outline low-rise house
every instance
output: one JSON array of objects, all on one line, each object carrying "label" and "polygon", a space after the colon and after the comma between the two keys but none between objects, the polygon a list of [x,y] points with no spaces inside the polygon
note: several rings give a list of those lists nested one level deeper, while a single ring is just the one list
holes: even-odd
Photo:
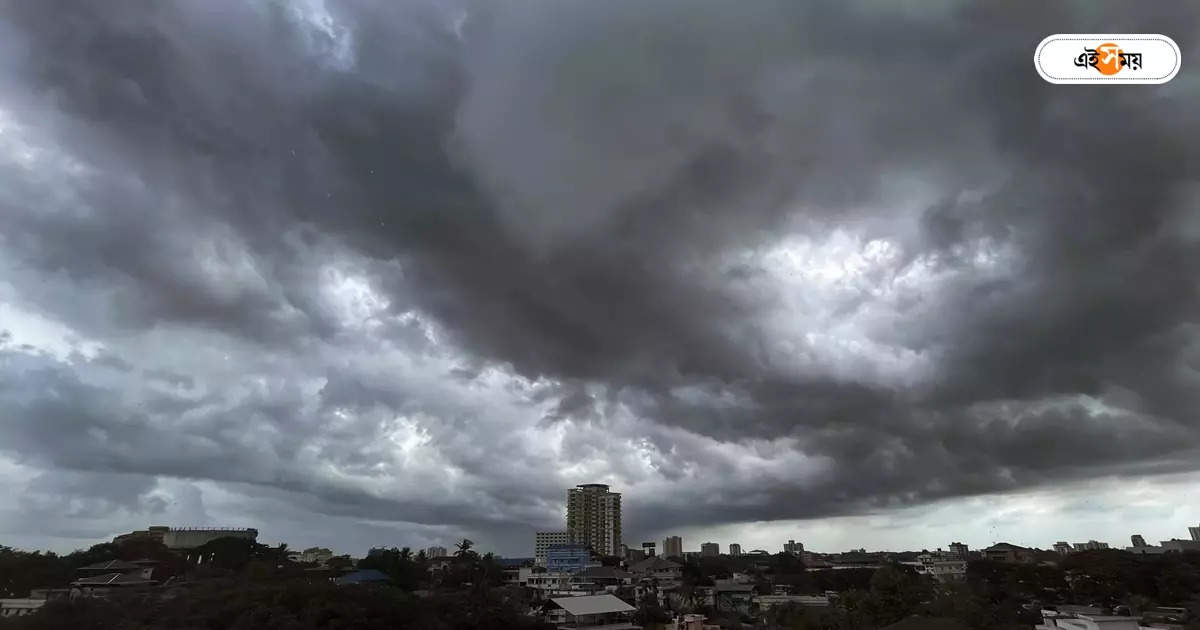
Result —
[{"label": "low-rise house", "polygon": [[967,561],[959,557],[942,553],[932,554],[926,553],[918,556],[918,572],[932,577],[941,582],[961,581],[966,578]]},{"label": "low-rise house", "polygon": [[719,611],[732,611],[744,614],[749,614],[755,594],[753,585],[734,582],[730,580],[716,580],[713,587],[706,587],[706,603]]},{"label": "low-rise house", "polygon": [[590,567],[573,574],[569,581],[570,589],[575,590],[593,592],[607,591],[612,592],[621,587],[632,584],[632,574],[615,567],[604,567]]},{"label": "low-rise house", "polygon": [[560,629],[583,630],[642,630],[641,626],[634,624],[632,618],[636,609],[622,600],[610,594],[552,598],[545,614],[547,622],[555,625]]},{"label": "low-rise house", "polygon": [[658,557],[653,557],[634,564],[629,567],[629,572],[639,577],[648,577],[657,579],[661,582],[678,581],[682,576],[682,565],[673,561]]},{"label": "low-rise house", "polygon": [[1035,561],[1035,555],[1034,550],[1002,542],[987,548],[982,551],[983,557],[988,560],[1011,563],[1030,563]]}]

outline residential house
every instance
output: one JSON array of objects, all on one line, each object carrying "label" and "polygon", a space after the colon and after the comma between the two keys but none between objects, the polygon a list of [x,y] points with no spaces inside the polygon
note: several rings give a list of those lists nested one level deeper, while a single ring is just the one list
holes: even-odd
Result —
[{"label": "residential house", "polygon": [[1034,550],[1010,544],[1005,542],[1001,542],[984,549],[982,553],[985,559],[1001,562],[1014,563],[1029,563],[1034,562],[1035,558]]},{"label": "residential house", "polygon": [[660,557],[653,557],[636,563],[629,567],[629,572],[640,578],[654,578],[661,582],[671,582],[678,581],[682,576],[682,565],[673,561]]},{"label": "residential house", "polygon": [[622,600],[610,594],[583,596],[552,598],[545,614],[546,622],[556,625],[560,629],[583,630],[642,630],[641,626],[633,623],[632,618],[636,609]]}]

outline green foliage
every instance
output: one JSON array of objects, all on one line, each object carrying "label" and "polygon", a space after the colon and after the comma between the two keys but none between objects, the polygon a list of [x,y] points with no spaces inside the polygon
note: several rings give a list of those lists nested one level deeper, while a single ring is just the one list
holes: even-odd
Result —
[{"label": "green foliage", "polygon": [[371,548],[366,557],[359,561],[358,569],[376,569],[386,574],[392,579],[394,584],[407,590],[417,590],[427,574],[423,555],[419,554],[414,557],[409,548],[398,549],[394,547],[389,549],[379,548]]},{"label": "green foliage", "polygon": [[85,630],[203,630],[226,628],[235,630],[267,628],[289,630],[379,629],[462,630],[548,630],[552,628],[523,615],[523,611],[497,591],[482,599],[457,593],[420,598],[394,588],[368,586],[338,587],[325,583],[250,584],[238,581],[223,581],[205,585],[171,598],[117,598],[110,601],[97,600],[57,601],[49,603],[38,615],[0,620],[0,630],[46,630],[62,628]]}]

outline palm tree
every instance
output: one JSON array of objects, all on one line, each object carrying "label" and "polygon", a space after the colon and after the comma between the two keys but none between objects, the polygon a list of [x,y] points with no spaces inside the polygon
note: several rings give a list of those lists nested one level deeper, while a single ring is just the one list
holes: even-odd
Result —
[{"label": "palm tree", "polygon": [[468,539],[464,538],[460,543],[456,543],[457,550],[454,555],[461,558],[471,553],[470,550],[474,543]]}]

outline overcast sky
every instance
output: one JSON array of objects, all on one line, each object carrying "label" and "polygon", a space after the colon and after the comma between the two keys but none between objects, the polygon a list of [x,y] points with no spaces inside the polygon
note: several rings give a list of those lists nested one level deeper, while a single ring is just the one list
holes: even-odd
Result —
[{"label": "overcast sky", "polygon": [[[1057,540],[1171,539],[1200,519],[1200,182],[1200,6],[1183,3],[828,2],[696,0],[321,1],[0,1],[0,508],[0,544],[65,551],[151,524],[257,526],[262,540],[362,554],[371,546],[448,544],[465,536],[505,556],[531,556],[534,530],[562,529],[566,487],[603,481],[624,494],[626,543],[683,534],[687,550],[707,539],[775,551],[791,537],[816,550],[936,548],[958,539],[977,548],[999,540],[1047,548]],[[1030,63],[1038,41],[1056,32],[1165,33],[1185,54],[1181,73],[1164,86],[1066,86],[1045,84]]]}]

